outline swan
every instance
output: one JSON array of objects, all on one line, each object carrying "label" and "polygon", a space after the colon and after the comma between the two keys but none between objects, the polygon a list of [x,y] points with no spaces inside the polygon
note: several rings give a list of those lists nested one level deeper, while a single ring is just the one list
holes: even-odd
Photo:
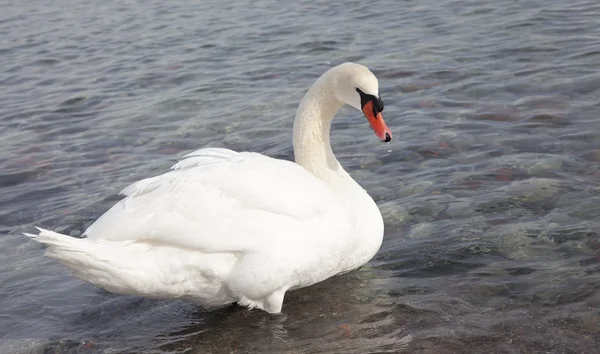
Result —
[{"label": "swan", "polygon": [[378,91],[378,80],[367,67],[354,63],[344,63],[331,68],[318,78],[304,96],[297,110],[293,127],[293,145],[295,162],[272,158],[255,152],[238,152],[221,148],[204,148],[187,154],[166,173],[135,182],[121,192],[125,197],[114,205],[77,238],[38,228],[39,234],[24,234],[47,246],[45,254],[68,267],[72,275],[112,293],[158,299],[180,299],[207,308],[236,304],[243,307],[260,309],[275,314],[281,312],[286,291],[306,287],[338,274],[354,270],[369,261],[381,247],[384,231],[383,218],[374,200],[342,167],[334,155],[330,145],[330,126],[335,113],[345,104],[362,111],[377,137],[388,143],[393,135],[381,116],[384,105]]}]

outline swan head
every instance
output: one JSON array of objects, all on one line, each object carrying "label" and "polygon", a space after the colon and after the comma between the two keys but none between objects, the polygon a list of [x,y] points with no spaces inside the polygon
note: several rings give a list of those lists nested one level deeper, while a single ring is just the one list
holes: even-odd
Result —
[{"label": "swan head", "polygon": [[345,63],[336,67],[336,80],[334,80],[334,94],[339,101],[349,105],[363,112],[373,130],[378,138],[384,142],[388,142],[392,139],[392,134],[385,122],[382,115],[384,105],[378,91],[378,81],[375,75],[366,67],[362,65],[353,63]]}]

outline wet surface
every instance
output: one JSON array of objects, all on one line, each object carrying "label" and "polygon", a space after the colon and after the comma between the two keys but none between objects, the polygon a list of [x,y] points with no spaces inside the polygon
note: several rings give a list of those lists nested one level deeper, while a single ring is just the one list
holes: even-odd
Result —
[{"label": "wet surface", "polygon": [[[75,352],[342,353],[594,353],[600,341],[600,134],[598,129],[600,82],[600,5],[593,1],[464,2],[448,1],[313,2],[306,4],[287,2],[161,2],[39,1],[4,4],[0,25],[0,353]],[[377,201],[386,222],[385,242],[377,256],[363,269],[287,295],[280,317],[231,307],[210,312],[182,302],[158,301],[112,295],[68,276],[62,265],[44,257],[40,246],[20,235],[37,225],[76,236],[120,198],[116,194],[130,182],[166,171],[179,156],[205,145],[253,151],[291,160],[291,127],[296,108],[305,91],[322,72],[343,61],[357,61],[370,67],[379,78],[387,122],[395,136],[389,145],[379,143],[358,111],[343,109],[333,124],[332,144],[340,161]]]}]

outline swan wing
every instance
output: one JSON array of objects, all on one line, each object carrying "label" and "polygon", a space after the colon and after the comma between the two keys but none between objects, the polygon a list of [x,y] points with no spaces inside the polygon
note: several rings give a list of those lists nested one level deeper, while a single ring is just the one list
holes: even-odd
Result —
[{"label": "swan wing", "polygon": [[204,252],[228,252],[258,250],[270,243],[285,242],[285,238],[293,234],[303,233],[308,237],[317,237],[321,234],[344,226],[349,217],[343,205],[326,184],[293,162],[275,159],[256,153],[209,148],[196,151],[187,155],[167,173],[136,182],[121,191],[126,197],[117,203],[83,233],[89,238],[116,241],[142,241],[200,250]]}]

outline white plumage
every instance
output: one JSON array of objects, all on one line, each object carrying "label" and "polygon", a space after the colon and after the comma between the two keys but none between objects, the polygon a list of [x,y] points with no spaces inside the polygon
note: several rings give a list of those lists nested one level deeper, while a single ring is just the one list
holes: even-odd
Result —
[{"label": "white plumage", "polygon": [[343,169],[334,157],[329,144],[329,126],[334,115],[344,102],[358,108],[361,104],[359,94],[353,97],[346,91],[340,93],[340,86],[360,89],[378,98],[377,80],[369,70],[360,65],[347,63],[329,70],[312,86],[299,107],[294,128],[294,146],[297,163],[275,159],[253,152],[239,152],[217,148],[200,149],[187,155],[167,173],[136,182],[122,191],[125,196],[86,230],[82,240],[42,229],[38,235],[27,235],[48,246],[47,255],[56,259],[69,268],[72,275],[113,293],[131,294],[160,299],[183,299],[207,307],[219,306],[236,302],[241,305],[260,308],[272,313],[281,312],[284,295],[287,290],[311,285],[339,273],[357,268],[372,258],[379,248],[383,237],[383,223],[380,212],[371,198]]}]

